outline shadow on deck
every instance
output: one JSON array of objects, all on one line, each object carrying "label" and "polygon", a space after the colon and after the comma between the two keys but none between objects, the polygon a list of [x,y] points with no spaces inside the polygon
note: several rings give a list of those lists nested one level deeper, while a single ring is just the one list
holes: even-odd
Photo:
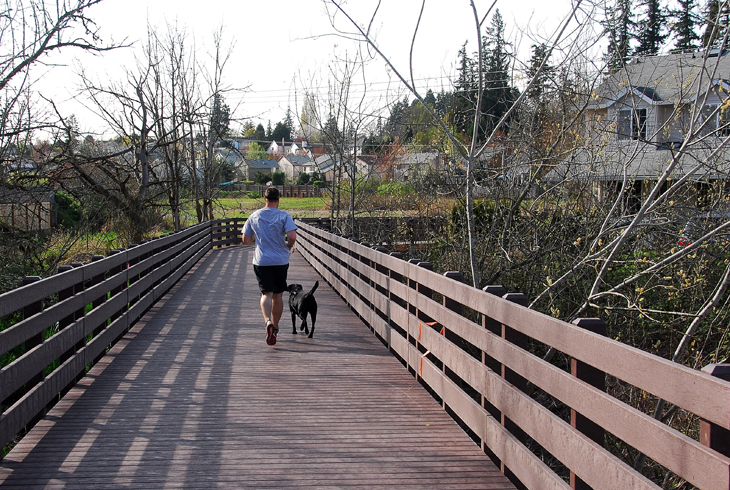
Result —
[{"label": "shadow on deck", "polygon": [[291,334],[290,316],[286,307],[276,347],[267,346],[258,300],[260,296],[250,262],[253,248],[237,246],[210,251],[162,300],[156,304],[0,463],[0,481],[4,487],[60,489],[85,488],[382,488],[514,488],[480,449],[299,255],[293,257],[288,280],[309,286],[319,278],[319,315],[314,339]]}]

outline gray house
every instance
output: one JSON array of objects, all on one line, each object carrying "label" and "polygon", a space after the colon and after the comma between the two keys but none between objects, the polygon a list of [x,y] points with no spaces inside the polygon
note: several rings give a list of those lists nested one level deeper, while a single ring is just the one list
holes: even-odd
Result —
[{"label": "gray house", "polygon": [[636,58],[622,70],[607,77],[592,94],[585,107],[585,144],[545,176],[546,181],[577,181],[590,182],[599,198],[615,195],[625,179],[630,182],[630,191],[638,201],[666,171],[671,182],[684,178],[700,191],[707,186],[728,180],[730,163],[724,141],[730,133],[730,112],[724,111],[730,103],[730,52],[713,50],[709,51]]},{"label": "gray house", "polygon": [[254,180],[256,174],[259,172],[266,174],[272,174],[280,169],[278,164],[276,160],[272,159],[246,159],[245,163],[247,167],[247,176],[248,180]]}]

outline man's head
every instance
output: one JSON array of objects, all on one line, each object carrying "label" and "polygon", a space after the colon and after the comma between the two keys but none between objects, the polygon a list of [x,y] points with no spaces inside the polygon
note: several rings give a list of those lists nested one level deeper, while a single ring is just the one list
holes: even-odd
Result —
[{"label": "man's head", "polygon": [[275,187],[268,187],[265,191],[264,196],[265,200],[272,203],[278,203],[280,196],[279,190]]}]

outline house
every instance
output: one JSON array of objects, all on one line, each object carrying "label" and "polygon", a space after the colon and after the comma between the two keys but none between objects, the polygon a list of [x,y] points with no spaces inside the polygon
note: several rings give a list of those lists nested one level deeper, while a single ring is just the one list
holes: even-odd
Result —
[{"label": "house", "polygon": [[396,180],[406,180],[415,173],[426,171],[428,169],[440,169],[443,165],[443,155],[438,152],[418,152],[414,153],[405,153],[396,157],[393,161],[393,178]]},{"label": "house", "polygon": [[278,170],[279,170],[279,166],[276,160],[272,159],[245,159],[245,163],[247,168],[247,180],[254,180],[257,173],[272,174]]},{"label": "house", "polygon": [[268,146],[266,150],[267,155],[271,156],[273,158],[277,158],[285,155],[296,154],[300,150],[299,146],[294,143],[283,140],[279,142],[273,140]]},{"label": "house", "polygon": [[331,182],[336,178],[339,180],[349,179],[353,168],[351,163],[354,158],[354,169],[356,177],[361,177],[369,175],[370,169],[367,162],[368,158],[364,159],[352,157],[346,157],[344,161],[339,156],[335,156],[328,154],[324,154],[317,158],[314,163],[315,169],[324,177],[325,181]]},{"label": "house", "polygon": [[312,161],[308,156],[292,155],[286,155],[279,160],[278,163],[281,171],[283,171],[289,179],[295,179],[302,173],[310,173],[303,170],[311,165]]},{"label": "house", "polygon": [[376,163],[376,157],[373,155],[359,155],[356,160],[356,164],[358,168],[360,173],[364,175],[373,175]]},{"label": "house", "polygon": [[634,208],[666,171],[670,182],[684,178],[701,193],[714,183],[727,180],[730,169],[728,153],[720,144],[730,133],[730,113],[724,110],[730,100],[730,55],[728,51],[710,50],[705,51],[636,58],[627,64],[625,69],[609,76],[595,90],[585,106],[585,144],[547,174],[543,180],[556,181],[590,182],[599,199],[615,197],[626,179],[630,182],[624,198]]},{"label": "house", "polygon": [[240,151],[232,148],[215,148],[214,151],[215,158],[223,160],[233,169],[238,180],[248,180],[247,175],[247,170],[243,155]]},{"label": "house", "polygon": [[323,154],[315,159],[314,170],[320,174],[326,182],[333,182],[335,177],[335,172],[340,166],[340,157],[327,154]]}]

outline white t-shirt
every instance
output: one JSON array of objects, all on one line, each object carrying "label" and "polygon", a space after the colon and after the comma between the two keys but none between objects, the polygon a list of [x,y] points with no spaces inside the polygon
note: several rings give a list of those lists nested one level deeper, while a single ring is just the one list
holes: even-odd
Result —
[{"label": "white t-shirt", "polygon": [[286,212],[276,208],[264,207],[252,213],[245,223],[243,229],[243,234],[255,237],[255,250],[253,260],[254,265],[263,266],[288,264],[290,254],[285,240],[287,233],[297,228],[291,216]]}]

